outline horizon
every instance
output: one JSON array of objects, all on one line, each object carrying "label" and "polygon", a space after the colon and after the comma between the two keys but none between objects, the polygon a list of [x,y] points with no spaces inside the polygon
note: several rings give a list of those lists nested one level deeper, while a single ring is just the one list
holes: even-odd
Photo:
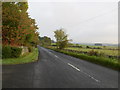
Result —
[{"label": "horizon", "polygon": [[[98,42],[105,43],[118,44],[118,20],[117,3],[115,2],[92,2],[73,2],[75,3],[67,2],[29,2],[29,7],[28,12],[30,16],[31,17],[35,19],[37,24],[40,28],[38,31],[41,37],[46,36],[50,37],[51,39],[55,41],[54,35],[53,31],[54,31],[57,29],[64,28],[66,33],[68,34],[68,38],[74,40],[71,42],[84,43],[94,43]],[[36,9],[37,8],[39,9]]]}]

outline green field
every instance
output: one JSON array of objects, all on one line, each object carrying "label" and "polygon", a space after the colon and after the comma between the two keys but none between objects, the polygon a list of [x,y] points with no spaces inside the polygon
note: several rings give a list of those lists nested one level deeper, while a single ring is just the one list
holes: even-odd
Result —
[{"label": "green field", "polygon": [[[116,46],[95,46],[87,45],[83,45],[77,44],[79,45],[73,44],[72,45],[64,49],[70,50],[81,51],[88,52],[92,50],[97,51],[99,53],[101,53],[105,55],[118,56],[118,47]],[[56,43],[52,43],[52,45],[57,45],[56,44]],[[72,46],[79,46],[77,47],[70,47]],[[95,48],[101,48],[99,49],[93,49]],[[85,48],[88,46],[90,48]],[[80,46],[83,48],[78,47]],[[55,46],[53,47],[56,48]]]},{"label": "green field", "polygon": [[118,50],[114,50],[104,49],[95,49],[83,48],[79,48],[69,47],[65,49],[72,50],[80,51],[84,51],[88,52],[92,50],[96,51],[100,53],[104,53],[106,55],[118,56]]}]

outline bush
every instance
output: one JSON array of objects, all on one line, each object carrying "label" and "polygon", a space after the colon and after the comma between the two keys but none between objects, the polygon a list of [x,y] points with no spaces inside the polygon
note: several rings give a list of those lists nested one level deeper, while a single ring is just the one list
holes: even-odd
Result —
[{"label": "bush", "polygon": [[93,56],[98,56],[98,52],[93,50],[92,50],[88,52],[88,55]]},{"label": "bush", "polygon": [[22,51],[22,48],[15,47],[11,47],[11,58],[16,58],[20,56]]},{"label": "bush", "polygon": [[86,46],[86,48],[91,48],[88,46]]},{"label": "bush", "polygon": [[11,56],[11,47],[9,46],[3,46],[2,49],[2,58],[10,58]]},{"label": "bush", "polygon": [[0,47],[0,59],[2,59],[2,47]]},{"label": "bush", "polygon": [[33,47],[32,46],[28,46],[28,51],[31,52],[33,51]]},{"label": "bush", "polygon": [[79,48],[82,48],[82,46],[79,46]]},{"label": "bush", "polygon": [[16,58],[20,56],[22,51],[22,49],[17,47],[5,46],[3,46],[2,49],[2,58]]},{"label": "bush", "polygon": [[105,57],[105,53],[101,52],[100,51],[99,56]]}]

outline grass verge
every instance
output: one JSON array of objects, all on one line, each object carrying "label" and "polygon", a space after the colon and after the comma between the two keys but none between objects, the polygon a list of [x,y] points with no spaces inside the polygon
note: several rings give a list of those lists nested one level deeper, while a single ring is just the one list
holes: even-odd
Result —
[{"label": "grass verge", "polygon": [[19,64],[23,64],[37,61],[38,59],[38,49],[36,47],[33,52],[29,53],[28,53],[25,55],[21,56],[18,58],[12,58],[4,59],[0,60],[0,65],[10,65]]},{"label": "grass verge", "polygon": [[90,56],[85,54],[75,53],[62,50],[58,50],[53,48],[48,48],[51,49],[55,51],[63,53],[71,56],[85,60],[89,61],[90,62],[104,66],[115,70],[120,70],[120,64],[117,59],[104,58],[104,57]]}]

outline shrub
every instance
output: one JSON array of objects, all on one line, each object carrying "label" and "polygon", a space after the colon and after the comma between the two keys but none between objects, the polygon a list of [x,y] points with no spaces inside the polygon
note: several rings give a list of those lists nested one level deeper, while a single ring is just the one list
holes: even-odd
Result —
[{"label": "shrub", "polygon": [[2,57],[2,47],[0,45],[0,60]]},{"label": "shrub", "polygon": [[82,48],[82,46],[79,46],[79,48]]},{"label": "shrub", "polygon": [[86,46],[86,48],[91,48],[88,46]]},{"label": "shrub", "polygon": [[104,52],[100,52],[99,55],[100,56],[105,57],[105,53]]},{"label": "shrub", "polygon": [[98,52],[93,50],[92,50],[87,53],[87,54],[91,56],[98,56]]},{"label": "shrub", "polygon": [[3,46],[2,49],[2,58],[16,58],[20,56],[22,51],[22,49],[17,47],[5,46]]},{"label": "shrub", "polygon": [[28,51],[31,52],[33,51],[33,47],[32,46],[28,46]]},{"label": "shrub", "polygon": [[97,49],[103,49],[101,47],[97,47]]},{"label": "shrub", "polygon": [[11,47],[9,46],[3,46],[2,49],[2,58],[10,58],[11,56]]},{"label": "shrub", "polygon": [[11,58],[16,58],[20,56],[22,51],[22,48],[15,47],[11,47]]}]

